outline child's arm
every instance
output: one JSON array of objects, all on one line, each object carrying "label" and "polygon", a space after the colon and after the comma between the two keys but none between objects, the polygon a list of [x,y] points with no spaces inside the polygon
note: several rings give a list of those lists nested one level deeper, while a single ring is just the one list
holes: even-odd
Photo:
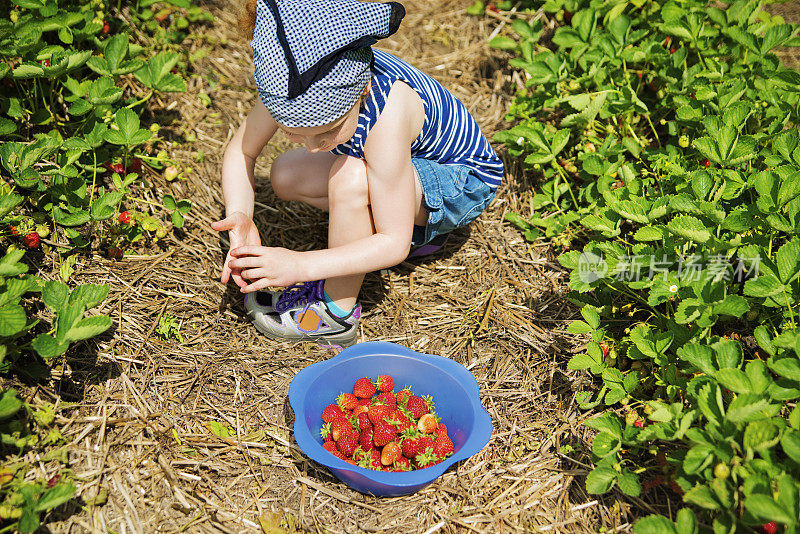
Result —
[{"label": "child's arm", "polygon": [[[213,222],[210,226],[217,231],[229,231],[230,251],[240,246],[253,245],[259,246],[261,242],[257,229],[252,220],[254,208],[254,171],[255,161],[265,145],[277,131],[277,124],[258,98],[254,107],[234,134],[225,151],[222,164],[222,186],[225,203],[226,218]],[[232,275],[236,284],[244,288],[247,284],[241,277],[239,269],[232,269],[230,265],[231,255],[229,250],[224,263],[220,280],[226,284]]]},{"label": "child's arm", "polygon": [[304,252],[297,252],[281,248],[243,247],[233,251],[235,262],[242,269],[256,271],[259,277],[250,279],[251,284],[242,289],[243,292],[257,291],[271,286],[285,286],[292,283],[364,273],[396,265],[406,258],[409,250],[417,206],[415,196],[415,176],[411,160],[410,145],[420,132],[424,119],[424,107],[418,95],[406,84],[396,83],[390,93],[385,107],[365,144],[365,155],[370,202],[376,233],[368,237],[335,248]]}]

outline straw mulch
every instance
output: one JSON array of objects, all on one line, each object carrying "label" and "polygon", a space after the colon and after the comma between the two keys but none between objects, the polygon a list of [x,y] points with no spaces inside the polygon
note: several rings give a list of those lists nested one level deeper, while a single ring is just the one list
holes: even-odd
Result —
[{"label": "straw mulch", "polygon": [[[654,509],[642,500],[589,496],[584,487],[591,435],[580,423],[590,415],[577,409],[574,398],[583,375],[566,370],[565,360],[587,340],[564,333],[575,312],[565,299],[565,273],[545,246],[528,244],[503,218],[510,211],[526,215],[533,182],[508,158],[508,179],[491,208],[467,229],[457,231],[441,255],[368,275],[360,297],[365,308],[361,340],[385,340],[454,359],[468,367],[480,383],[482,400],[493,419],[494,434],[484,451],[452,468],[429,487],[409,497],[378,499],[352,491],[323,467],[308,460],[293,442],[286,396],[290,381],[299,370],[331,355],[312,344],[273,343],[258,334],[245,319],[239,293],[217,281],[226,243],[208,224],[221,216],[220,164],[224,146],[255,100],[248,44],[236,36],[233,4],[206,3],[218,20],[207,36],[223,40],[195,69],[204,79],[193,79],[189,91],[164,102],[155,115],[175,141],[171,151],[197,170],[188,180],[170,186],[153,172],[148,177],[160,195],[168,191],[194,202],[186,227],[162,251],[117,261],[97,256],[79,259],[75,281],[110,283],[112,292],[100,310],[114,318],[115,330],[99,341],[83,344],[54,369],[52,382],[28,391],[32,399],[78,403],[60,416],[80,497],[103,504],[83,505],[79,499],[47,519],[51,532],[256,532],[278,526],[312,532],[547,532],[630,531],[635,517]],[[503,115],[518,82],[506,66],[507,57],[485,45],[487,36],[508,23],[504,18],[466,17],[462,0],[407,0],[407,15],[399,33],[381,44],[439,79],[466,103],[488,135],[503,127]],[[267,181],[272,158],[290,145],[276,138],[257,163],[257,220],[266,244],[304,250],[325,247],[326,214],[307,207],[276,200]],[[155,333],[160,317],[170,315],[179,323],[182,342]],[[667,495],[661,487],[644,496],[644,500],[667,503]],[[206,109],[196,95],[202,90],[211,95],[212,105]],[[195,133],[195,144],[179,144],[180,136]],[[576,450],[567,457],[558,452],[567,444]],[[192,155],[199,149],[206,155],[199,164]],[[38,468],[49,476],[51,466],[38,462]],[[168,113],[178,114],[169,126]]]}]

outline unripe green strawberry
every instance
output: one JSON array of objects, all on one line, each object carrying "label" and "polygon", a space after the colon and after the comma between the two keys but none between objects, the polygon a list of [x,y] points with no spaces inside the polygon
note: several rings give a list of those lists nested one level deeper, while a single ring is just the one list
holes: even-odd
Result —
[{"label": "unripe green strawberry", "polygon": [[730,469],[728,465],[720,461],[714,468],[714,475],[716,478],[725,479],[730,475]]},{"label": "unripe green strawberry", "polygon": [[689,146],[690,141],[688,136],[686,135],[681,135],[678,142],[681,147],[685,148]]}]

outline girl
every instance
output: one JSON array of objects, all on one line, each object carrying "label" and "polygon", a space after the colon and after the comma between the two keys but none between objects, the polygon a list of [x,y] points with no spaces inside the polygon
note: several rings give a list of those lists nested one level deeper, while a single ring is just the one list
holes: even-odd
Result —
[{"label": "girl", "polygon": [[[233,280],[245,295],[245,308],[254,325],[267,336],[278,339],[313,340],[323,344],[344,347],[356,342],[361,311],[357,298],[365,273],[397,265],[407,257],[436,250],[448,232],[473,220],[489,205],[503,176],[503,165],[464,105],[436,81],[391,54],[371,49],[372,44],[396,31],[406,11],[397,3],[363,3],[356,0],[248,0],[255,78],[260,98],[226,147],[221,175],[227,217],[211,225],[217,231],[229,231],[230,248],[222,268],[221,281]],[[278,155],[272,166],[270,180],[277,197],[302,201],[329,213],[328,249],[303,252],[264,246],[253,220],[254,199],[253,164],[265,145],[279,129],[290,140],[306,146]],[[266,290],[275,286],[289,288],[276,292]]]}]

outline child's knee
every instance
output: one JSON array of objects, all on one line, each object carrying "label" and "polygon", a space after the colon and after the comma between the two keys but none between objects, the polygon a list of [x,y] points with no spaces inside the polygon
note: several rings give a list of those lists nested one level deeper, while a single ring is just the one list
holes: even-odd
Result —
[{"label": "child's knee", "polygon": [[284,200],[293,200],[297,197],[296,192],[298,181],[298,177],[297,166],[291,163],[291,156],[287,153],[282,153],[273,162],[270,173],[270,180],[273,190],[278,197]]},{"label": "child's knee", "polygon": [[338,161],[332,166],[328,186],[329,201],[332,203],[339,203],[346,202],[365,206],[369,204],[369,191],[366,173],[366,167],[363,160],[351,157],[345,157],[345,159]]}]

